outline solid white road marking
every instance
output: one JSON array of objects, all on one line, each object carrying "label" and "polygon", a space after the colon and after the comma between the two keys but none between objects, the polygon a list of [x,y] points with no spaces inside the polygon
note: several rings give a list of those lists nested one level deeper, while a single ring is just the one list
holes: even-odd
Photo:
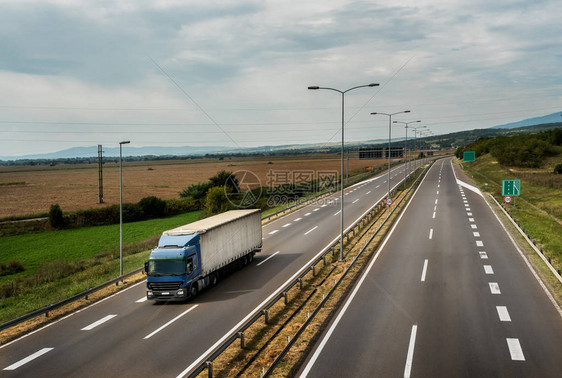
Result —
[{"label": "solid white road marking", "polygon": [[431,228],[429,234],[429,238],[431,241],[433,234],[433,228]]},{"label": "solid white road marking", "polygon": [[422,271],[421,282],[425,282],[426,275],[428,264],[428,259],[425,259],[424,264]]},{"label": "solid white road marking", "polygon": [[485,274],[490,275],[494,274],[493,269],[491,265],[484,265],[484,268]]},{"label": "solid white road marking", "polygon": [[145,295],[145,297],[138,299],[140,300],[135,301],[135,303],[142,303],[146,301],[147,301],[147,297]]},{"label": "solid white road marking", "polygon": [[260,266],[261,265],[267,261],[271,258],[278,254],[281,251],[277,251],[271,255],[264,260],[257,264],[256,265],[256,266]]},{"label": "solid white road marking", "polygon": [[476,246],[481,247],[483,246],[483,242],[481,241],[476,241]]},{"label": "solid white road marking", "polygon": [[165,328],[191,311],[197,307],[199,306],[196,304],[176,317],[165,324],[159,328],[143,338],[146,339],[147,339],[151,337]]},{"label": "solid white road marking", "polygon": [[483,251],[480,251],[479,254],[481,259],[488,259],[487,253]]},{"label": "solid white road marking", "polygon": [[274,230],[270,232],[267,234],[272,235],[278,232],[280,230]]},{"label": "solid white road marking", "polygon": [[11,365],[3,369],[4,370],[14,370],[27,363],[37,358],[54,349],[55,348],[43,348],[35,353]]},{"label": "solid white road marking", "polygon": [[496,306],[497,311],[500,321],[505,322],[511,322],[511,319],[506,306]]},{"label": "solid white road marking", "polygon": [[499,284],[496,282],[490,282],[489,284],[490,290],[492,294],[501,294],[500,287],[499,289]]},{"label": "solid white road marking", "polygon": [[315,227],[311,229],[305,233],[303,234],[306,235],[307,235],[319,227],[317,226],[315,226]]},{"label": "solid white road marking", "polygon": [[405,367],[404,374],[404,378],[409,378],[411,374],[411,370],[413,361],[413,357],[415,344],[417,329],[417,325],[413,325],[412,328],[410,339]]},{"label": "solid white road marking", "polygon": [[519,340],[515,338],[506,338],[506,339],[510,353],[512,360],[521,361],[525,361],[525,359]]},{"label": "solid white road marking", "polygon": [[80,330],[87,331],[91,330],[94,328],[104,323],[117,316],[117,314],[111,314],[83,328]]}]

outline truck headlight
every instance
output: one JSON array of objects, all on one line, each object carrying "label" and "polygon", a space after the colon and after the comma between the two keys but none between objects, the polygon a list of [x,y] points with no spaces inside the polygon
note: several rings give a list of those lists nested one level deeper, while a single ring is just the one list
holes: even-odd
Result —
[{"label": "truck headlight", "polygon": [[153,296],[153,292],[151,291],[147,291],[147,296],[149,297]]},{"label": "truck headlight", "polygon": [[184,294],[184,290],[182,289],[183,290],[178,290],[176,294],[178,296],[183,296]]}]

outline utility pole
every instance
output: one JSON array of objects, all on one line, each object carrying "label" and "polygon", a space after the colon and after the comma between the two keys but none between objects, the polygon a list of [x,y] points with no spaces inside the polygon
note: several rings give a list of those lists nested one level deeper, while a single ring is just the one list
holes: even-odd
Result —
[{"label": "utility pole", "polygon": [[98,145],[98,160],[99,180],[99,203],[102,204],[103,202],[103,179],[102,170],[103,164],[102,155],[103,153],[102,149],[102,145]]}]

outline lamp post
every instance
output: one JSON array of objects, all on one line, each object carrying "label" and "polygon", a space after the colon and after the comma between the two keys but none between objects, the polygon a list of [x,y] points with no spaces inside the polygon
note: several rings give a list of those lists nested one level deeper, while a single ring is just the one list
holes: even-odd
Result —
[{"label": "lamp post", "polygon": [[427,126],[423,125],[425,126],[412,127],[412,130],[413,128],[415,134],[414,145],[414,157],[415,167],[413,168],[417,169],[417,156],[415,155],[417,148],[417,136],[418,130],[420,130],[426,128]]},{"label": "lamp post", "polygon": [[372,112],[371,115],[385,115],[389,117],[389,130],[388,151],[388,197],[386,198],[391,198],[390,191],[391,184],[390,183],[390,178],[391,160],[390,158],[391,132],[392,116],[395,115],[403,113],[410,113],[410,110],[407,110],[394,113],[392,113]]},{"label": "lamp post", "polygon": [[[393,123],[398,123],[403,124],[405,125],[406,137],[405,148],[407,152],[408,150],[407,151],[408,144],[407,146],[408,138],[408,125],[412,123],[417,123],[421,122],[421,120],[417,120],[415,121],[405,122],[397,121],[393,121]],[[408,171],[407,173],[409,177],[410,165],[409,167],[410,161],[410,155],[408,151],[408,157],[406,166]],[[406,180],[407,176],[406,173],[406,169],[403,171],[405,172],[404,177],[404,185],[406,188]]]},{"label": "lamp post", "polygon": [[123,142],[119,142],[120,152],[120,208],[120,262],[120,277],[124,276],[123,275],[123,236],[122,225],[123,221],[122,212],[122,161],[122,148],[123,144],[128,144],[131,142],[129,141],[121,141]]},{"label": "lamp post", "polygon": [[353,87],[343,91],[333,88],[314,86],[309,86],[308,89],[311,90],[329,90],[337,92],[341,94],[342,111],[341,142],[341,172],[340,176],[341,186],[340,219],[340,257],[339,261],[343,261],[344,255],[344,244],[343,240],[344,230],[344,130],[345,122],[344,115],[345,93],[359,88],[368,87],[375,87],[380,85],[377,83],[370,83],[370,84]]}]

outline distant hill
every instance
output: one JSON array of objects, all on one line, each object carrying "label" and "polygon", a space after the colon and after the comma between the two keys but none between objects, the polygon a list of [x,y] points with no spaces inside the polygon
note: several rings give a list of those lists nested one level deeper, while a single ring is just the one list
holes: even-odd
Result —
[{"label": "distant hill", "polygon": [[545,124],[554,123],[558,123],[562,122],[562,112],[558,112],[548,115],[539,117],[531,118],[516,122],[499,125],[491,127],[493,129],[509,129],[530,126]]}]

